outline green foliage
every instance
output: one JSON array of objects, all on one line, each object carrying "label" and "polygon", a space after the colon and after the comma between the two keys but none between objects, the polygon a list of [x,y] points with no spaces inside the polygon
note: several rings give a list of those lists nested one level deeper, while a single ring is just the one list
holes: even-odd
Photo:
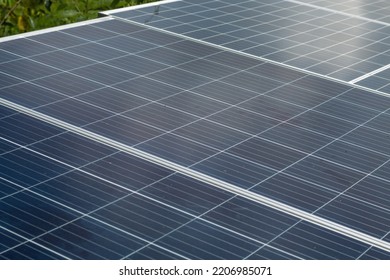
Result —
[{"label": "green foliage", "polygon": [[99,11],[102,11],[145,3],[159,1],[157,0],[0,0],[0,37],[51,27],[90,19],[96,18]]}]

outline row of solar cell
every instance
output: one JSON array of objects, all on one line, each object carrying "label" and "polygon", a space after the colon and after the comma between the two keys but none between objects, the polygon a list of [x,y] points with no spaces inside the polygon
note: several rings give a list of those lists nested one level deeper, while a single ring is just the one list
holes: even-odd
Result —
[{"label": "row of solar cell", "polygon": [[113,13],[115,17],[128,19],[136,22],[172,32],[249,54],[269,59],[346,81],[352,80],[372,71],[376,70],[389,63],[390,59],[388,50],[389,38],[386,24],[375,23],[367,19],[359,18],[322,9],[320,2],[318,7],[306,5],[298,1],[281,1],[270,3],[262,1],[246,1],[239,4],[226,1],[199,2],[189,1],[178,1],[152,7],[142,8],[125,12]]},{"label": "row of solar cell", "polygon": [[[100,144],[66,133],[50,139],[53,145],[42,145],[40,141],[29,147],[15,149],[15,145],[2,155],[2,161],[13,162],[28,161],[29,174],[38,180],[25,185],[28,189],[22,189],[23,182],[11,183],[21,176],[3,172],[2,177],[8,174],[7,181],[2,178],[2,183],[11,189],[1,200],[2,217],[2,258],[9,258],[82,258],[133,258],[139,255],[152,258],[165,258],[170,255],[174,258],[234,259],[245,258],[311,258],[357,258],[367,250],[368,246],[308,224],[271,209],[224,192],[205,184],[161,168],[112,150],[108,148],[102,153]],[[60,149],[53,152],[53,147],[59,147],[69,144],[69,138],[78,143],[87,141],[91,151],[86,151],[82,143],[79,148],[73,148],[75,156],[81,151],[90,156],[91,161],[78,170],[71,170],[70,166],[51,159]],[[39,179],[30,172],[40,173],[50,163],[50,167],[59,166]],[[308,240],[317,246],[316,250],[309,250]],[[261,242],[272,241],[269,246],[261,246]],[[344,250],[335,249],[342,244]],[[135,195],[131,190],[139,190]],[[148,245],[152,240],[154,245]]]}]

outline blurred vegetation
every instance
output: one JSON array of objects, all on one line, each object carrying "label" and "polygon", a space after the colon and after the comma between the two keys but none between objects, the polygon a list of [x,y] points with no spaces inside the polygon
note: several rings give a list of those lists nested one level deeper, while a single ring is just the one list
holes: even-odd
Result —
[{"label": "blurred vegetation", "polygon": [[158,1],[156,0],[70,0],[0,0],[0,37],[56,26],[95,18],[98,16],[98,12],[108,10],[139,4]]}]

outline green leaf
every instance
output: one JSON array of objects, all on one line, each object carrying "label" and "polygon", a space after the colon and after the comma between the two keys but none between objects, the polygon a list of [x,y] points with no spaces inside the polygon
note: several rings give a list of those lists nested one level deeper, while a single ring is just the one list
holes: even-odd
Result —
[{"label": "green leaf", "polygon": [[109,5],[114,8],[115,7],[117,6],[120,1],[121,0],[113,0],[111,4]]}]

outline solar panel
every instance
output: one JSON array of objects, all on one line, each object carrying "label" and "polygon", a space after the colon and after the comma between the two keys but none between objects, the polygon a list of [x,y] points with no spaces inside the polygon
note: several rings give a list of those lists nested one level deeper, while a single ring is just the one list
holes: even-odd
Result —
[{"label": "solar panel", "polygon": [[[6,77],[0,85],[0,258],[7,259],[373,259],[390,259],[388,192],[390,157],[387,122],[390,99],[386,96],[351,84],[317,76],[266,60],[146,26],[107,17],[82,25],[1,42],[0,75]],[[220,17],[236,19],[243,10],[232,1],[179,1],[166,4],[170,20],[164,24],[164,28],[177,19],[198,22],[200,17],[216,13]],[[270,11],[291,5],[291,1],[272,2],[246,1],[247,12],[259,6]],[[147,7],[120,14],[145,18]],[[165,3],[157,10],[148,24],[164,12]],[[258,14],[274,17],[272,12]],[[30,42],[35,48],[25,48]],[[217,20],[209,16],[209,23]]]},{"label": "solar panel", "polygon": [[[293,0],[285,1],[252,0],[236,2],[227,0],[213,1],[200,1],[182,0],[151,7],[147,7],[135,10],[107,13],[117,17],[182,35],[251,55],[260,57],[310,71],[314,73],[353,83],[362,78],[366,74],[388,66],[390,62],[389,47],[389,27],[388,6],[379,1],[363,3],[359,1],[296,1]],[[360,83],[373,89],[379,89],[370,81]],[[385,92],[389,93],[388,82],[380,87]]]}]

